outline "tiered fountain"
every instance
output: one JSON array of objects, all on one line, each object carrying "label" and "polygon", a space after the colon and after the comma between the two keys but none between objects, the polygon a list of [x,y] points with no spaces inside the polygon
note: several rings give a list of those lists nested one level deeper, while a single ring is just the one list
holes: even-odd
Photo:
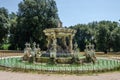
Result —
[{"label": "tiered fountain", "polygon": [[[80,59],[78,46],[76,42],[73,46],[73,38],[76,32],[76,30],[72,29],[64,28],[62,27],[62,23],[60,22],[58,22],[58,26],[59,27],[55,28],[46,29],[43,31],[47,37],[48,45],[47,43],[48,51],[47,49],[46,53],[41,53],[40,49],[38,46],[36,49],[36,43],[33,43],[33,47],[31,50],[30,45],[31,44],[26,43],[25,46],[26,44],[25,52],[24,50],[25,56],[24,54],[23,60],[25,60],[31,62],[43,62],[48,63],[49,61],[53,61],[55,63],[61,63],[65,64],[72,63],[80,63],[85,61],[85,59]],[[88,62],[92,62],[94,63],[96,59],[94,59],[95,57],[95,51],[93,49],[94,46],[93,45],[90,45],[86,46],[86,51],[85,49],[86,55],[85,54],[86,58],[87,63]],[[46,60],[43,60],[44,59]]]}]

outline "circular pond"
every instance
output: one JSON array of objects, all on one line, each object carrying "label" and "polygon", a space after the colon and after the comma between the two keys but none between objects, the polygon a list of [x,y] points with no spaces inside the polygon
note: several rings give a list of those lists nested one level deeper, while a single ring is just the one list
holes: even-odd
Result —
[{"label": "circular pond", "polygon": [[21,57],[4,57],[0,59],[0,65],[6,67],[14,68],[29,69],[39,70],[48,71],[79,71],[77,72],[82,71],[82,72],[87,71],[94,71],[92,70],[98,71],[107,70],[111,70],[118,69],[120,66],[120,62],[119,60],[104,58],[97,58],[97,62],[94,64],[90,63],[78,64],[56,64],[52,65],[47,63],[33,63],[23,62],[21,59]]}]

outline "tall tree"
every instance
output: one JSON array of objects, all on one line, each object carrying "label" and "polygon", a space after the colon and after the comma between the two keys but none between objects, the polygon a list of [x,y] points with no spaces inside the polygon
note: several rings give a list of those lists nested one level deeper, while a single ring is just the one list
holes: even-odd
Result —
[{"label": "tall tree", "polygon": [[9,14],[9,19],[10,19],[9,23],[10,23],[9,36],[10,34],[9,41],[10,45],[11,44],[9,48],[9,49],[13,49],[17,47],[16,42],[16,38],[15,40],[16,37],[15,32],[16,34],[17,26],[17,17],[16,13],[11,12],[13,13]]},{"label": "tall tree", "polygon": [[99,51],[106,51],[107,49],[107,43],[108,29],[104,26],[106,25],[98,25],[100,26],[97,33],[98,33],[96,38],[97,40],[97,47]]},{"label": "tall tree", "polygon": [[87,42],[91,42],[92,35],[92,31],[91,30],[87,25],[83,24],[79,24],[77,25],[76,25],[70,28],[76,29],[74,30],[78,31],[76,32],[74,40],[77,42],[80,49],[82,52],[85,48],[85,45],[89,43]]},{"label": "tall tree", "polygon": [[8,31],[9,23],[8,13],[7,9],[6,9],[3,7],[1,7],[0,10],[0,47],[2,44],[6,39]]},{"label": "tall tree", "polygon": [[106,51],[104,52],[110,51],[110,50],[113,46],[114,42],[113,44],[113,38],[112,33],[114,29],[118,26],[118,23],[117,22],[105,21],[100,21],[98,24],[97,35],[96,40],[97,38],[97,47],[99,51]]},{"label": "tall tree", "polygon": [[59,20],[58,14],[57,13],[57,9],[56,2],[53,0],[22,0],[24,1],[20,2],[19,7],[17,22],[17,26],[16,31],[13,35],[15,35],[14,38],[15,36],[14,40],[15,39],[16,48],[18,47],[22,49],[24,48],[25,41],[26,42],[34,42],[34,41],[38,43],[40,43],[41,48],[45,48],[46,41],[45,40],[45,36],[43,32],[44,29],[53,27],[57,27],[56,21]]},{"label": "tall tree", "polygon": [[118,28],[115,28],[112,34],[113,36],[113,50],[116,51],[120,51],[120,27],[116,27]]}]

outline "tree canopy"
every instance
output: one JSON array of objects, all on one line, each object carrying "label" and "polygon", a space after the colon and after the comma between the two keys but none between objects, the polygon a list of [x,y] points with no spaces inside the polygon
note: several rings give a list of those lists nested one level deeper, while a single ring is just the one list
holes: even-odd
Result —
[{"label": "tree canopy", "polygon": [[35,41],[35,42],[40,43],[40,47],[41,45],[44,50],[46,44],[45,37],[44,33],[43,32],[44,29],[53,27],[57,27],[57,23],[56,23],[59,19],[57,12],[58,11],[57,8],[56,4],[54,0],[23,0],[23,1],[19,3],[19,10],[17,14],[17,26],[15,31],[14,29],[14,34],[12,31],[13,35],[14,41],[12,41],[13,46],[12,44],[13,49],[19,48],[22,49],[24,48],[24,44],[27,42],[30,42],[31,43]]},{"label": "tree canopy", "polygon": [[8,12],[7,9],[6,9],[3,7],[1,7],[0,10],[0,48],[3,42],[5,42],[5,41],[7,37],[8,30],[9,24]]},{"label": "tree canopy", "polygon": [[118,22],[106,21],[102,21],[98,22],[94,22],[86,24],[82,25],[84,24],[80,24],[73,26],[70,27],[77,30],[77,32],[75,36],[75,40],[76,40],[78,44],[80,49],[83,51],[85,49],[85,45],[89,43],[95,44],[95,47],[97,51],[105,51],[103,52],[112,51],[120,51],[120,39],[119,41],[120,35],[120,27]]}]

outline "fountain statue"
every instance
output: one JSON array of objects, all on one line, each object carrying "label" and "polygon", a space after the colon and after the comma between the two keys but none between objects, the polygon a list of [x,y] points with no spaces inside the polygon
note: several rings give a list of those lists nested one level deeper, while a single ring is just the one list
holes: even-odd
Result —
[{"label": "fountain statue", "polygon": [[24,50],[24,53],[23,60],[27,61],[28,59],[31,55],[30,54],[31,48],[29,43],[26,43],[25,46],[26,46]]},{"label": "fountain statue", "polygon": [[89,45],[86,45],[85,53],[86,59],[87,62],[91,62],[95,63],[96,59],[94,46],[93,44],[89,43]]},{"label": "fountain statue", "polygon": [[[36,47],[36,43],[34,41],[33,46],[33,48],[30,47],[30,43],[26,43],[25,46],[26,46],[24,50],[24,54],[23,59],[24,61],[37,61],[35,60],[41,56],[41,52],[39,46],[39,44],[37,44],[37,49]],[[33,60],[31,60],[31,59],[32,59]]]},{"label": "fountain statue", "polygon": [[77,59],[79,56],[79,51],[80,53],[78,46],[78,44],[76,42],[74,45],[74,55]]}]

